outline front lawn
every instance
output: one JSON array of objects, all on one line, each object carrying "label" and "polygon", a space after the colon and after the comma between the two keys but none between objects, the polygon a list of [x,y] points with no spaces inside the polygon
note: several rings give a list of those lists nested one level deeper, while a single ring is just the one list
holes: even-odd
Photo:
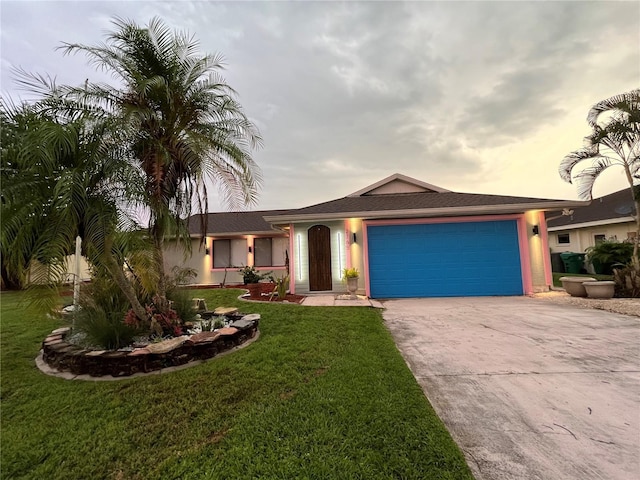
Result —
[{"label": "front lawn", "polygon": [[243,312],[262,314],[260,339],[245,349],[179,372],[110,382],[67,381],[44,375],[33,364],[44,336],[63,322],[27,312],[20,304],[21,293],[1,293],[1,469],[3,478],[60,479],[146,479],[341,478],[469,479],[473,478],[461,454],[429,404],[394,345],[378,311],[369,308],[252,304],[237,301],[238,290],[197,290],[193,296],[206,298],[209,307],[238,305]]}]

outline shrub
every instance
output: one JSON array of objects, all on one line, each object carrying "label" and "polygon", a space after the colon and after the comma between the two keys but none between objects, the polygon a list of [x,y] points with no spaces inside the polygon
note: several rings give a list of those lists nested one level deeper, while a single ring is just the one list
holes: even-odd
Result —
[{"label": "shrub", "polygon": [[628,242],[606,241],[602,241],[595,245],[586,249],[586,257],[589,262],[601,265],[603,269],[602,273],[611,274],[614,268],[626,266],[630,263],[633,253],[633,243]]},{"label": "shrub", "polygon": [[123,292],[113,281],[108,275],[94,272],[91,278],[91,283],[81,289],[80,305],[84,309],[99,309],[105,312],[117,312],[121,314],[121,319],[123,319],[125,314],[130,307],[129,302]]},{"label": "shrub", "polygon": [[243,281],[244,285],[257,283],[266,278],[272,275],[273,272],[267,272],[262,274],[257,271],[253,266],[245,266],[237,271],[243,275]]},{"label": "shrub", "polygon": [[120,311],[106,311],[99,307],[86,307],[77,312],[76,329],[86,335],[86,340],[89,345],[109,349],[118,349],[130,344],[134,336],[138,333],[137,329],[124,323],[124,312]]},{"label": "shrub", "polygon": [[124,322],[127,325],[139,331],[149,331],[159,337],[168,336],[179,336],[183,334],[183,324],[176,311],[171,308],[167,308],[160,312],[153,303],[145,307],[150,320],[140,320],[131,308],[127,313]]},{"label": "shrub", "polygon": [[623,297],[640,298],[640,271],[633,266],[628,266],[623,268],[615,269],[613,273],[614,274],[615,288],[615,295],[618,297]]},{"label": "shrub", "polygon": [[86,336],[86,341],[89,345],[109,349],[117,349],[130,344],[134,336],[138,333],[138,329],[124,323],[126,313],[131,306],[119,287],[113,282],[109,276],[94,270],[91,283],[82,289],[80,300],[80,309],[77,314],[75,328]]},{"label": "shrub", "polygon": [[187,290],[177,288],[167,293],[168,299],[171,300],[172,304],[171,308],[176,312],[178,317],[183,323],[195,321],[196,313],[193,307],[192,297],[191,293]]},{"label": "shrub", "polygon": [[282,299],[286,298],[287,291],[289,290],[289,277],[290,276],[286,275],[280,278],[272,278],[272,282],[276,284],[272,295],[277,293],[278,298]]}]

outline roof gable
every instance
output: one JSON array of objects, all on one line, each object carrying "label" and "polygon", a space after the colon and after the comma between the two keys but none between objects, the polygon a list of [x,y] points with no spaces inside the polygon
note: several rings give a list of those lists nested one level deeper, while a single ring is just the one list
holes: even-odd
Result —
[{"label": "roof gable", "polygon": [[379,195],[402,194],[409,193],[437,193],[450,192],[449,190],[397,173],[396,173],[347,196],[352,197]]}]

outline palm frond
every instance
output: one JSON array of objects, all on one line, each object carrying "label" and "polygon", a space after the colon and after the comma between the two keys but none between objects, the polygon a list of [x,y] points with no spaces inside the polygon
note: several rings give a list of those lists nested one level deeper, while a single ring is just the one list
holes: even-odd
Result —
[{"label": "palm frond", "polygon": [[616,111],[623,112],[629,116],[632,123],[640,122],[640,89],[636,89],[629,92],[613,96],[607,99],[601,101],[594,105],[589,111],[587,117],[587,121],[592,127],[596,126],[600,115],[605,112]]},{"label": "palm frond", "polygon": [[602,172],[616,163],[607,157],[599,157],[594,159],[591,166],[582,170],[582,171],[573,178],[578,188],[578,196],[583,199],[588,200],[592,200],[592,191],[595,181]]}]

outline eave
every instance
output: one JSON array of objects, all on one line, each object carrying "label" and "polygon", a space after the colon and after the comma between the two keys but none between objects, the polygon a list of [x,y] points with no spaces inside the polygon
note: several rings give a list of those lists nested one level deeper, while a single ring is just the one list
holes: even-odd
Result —
[{"label": "eave", "polygon": [[522,213],[532,210],[545,211],[551,211],[574,207],[581,207],[589,205],[590,201],[552,201],[550,202],[494,205],[432,208],[372,211],[361,211],[306,214],[295,214],[264,217],[265,221],[276,224],[298,223],[323,220],[338,220],[346,218],[377,219],[390,218],[425,218],[470,215],[503,214]]},{"label": "eave", "polygon": [[[229,232],[217,232],[213,233],[209,232],[203,236],[210,237],[239,237],[251,235],[252,236],[266,236],[283,235],[286,233],[278,228],[274,228],[270,230],[258,231],[251,231]],[[203,235],[198,233],[191,233],[190,236],[192,238],[201,238]]]},{"label": "eave", "polygon": [[571,230],[575,229],[593,227],[618,224],[635,222],[635,218],[630,216],[628,217],[624,217],[612,219],[608,219],[572,224],[567,224],[559,226],[551,227],[547,227],[547,231],[552,232]]}]

